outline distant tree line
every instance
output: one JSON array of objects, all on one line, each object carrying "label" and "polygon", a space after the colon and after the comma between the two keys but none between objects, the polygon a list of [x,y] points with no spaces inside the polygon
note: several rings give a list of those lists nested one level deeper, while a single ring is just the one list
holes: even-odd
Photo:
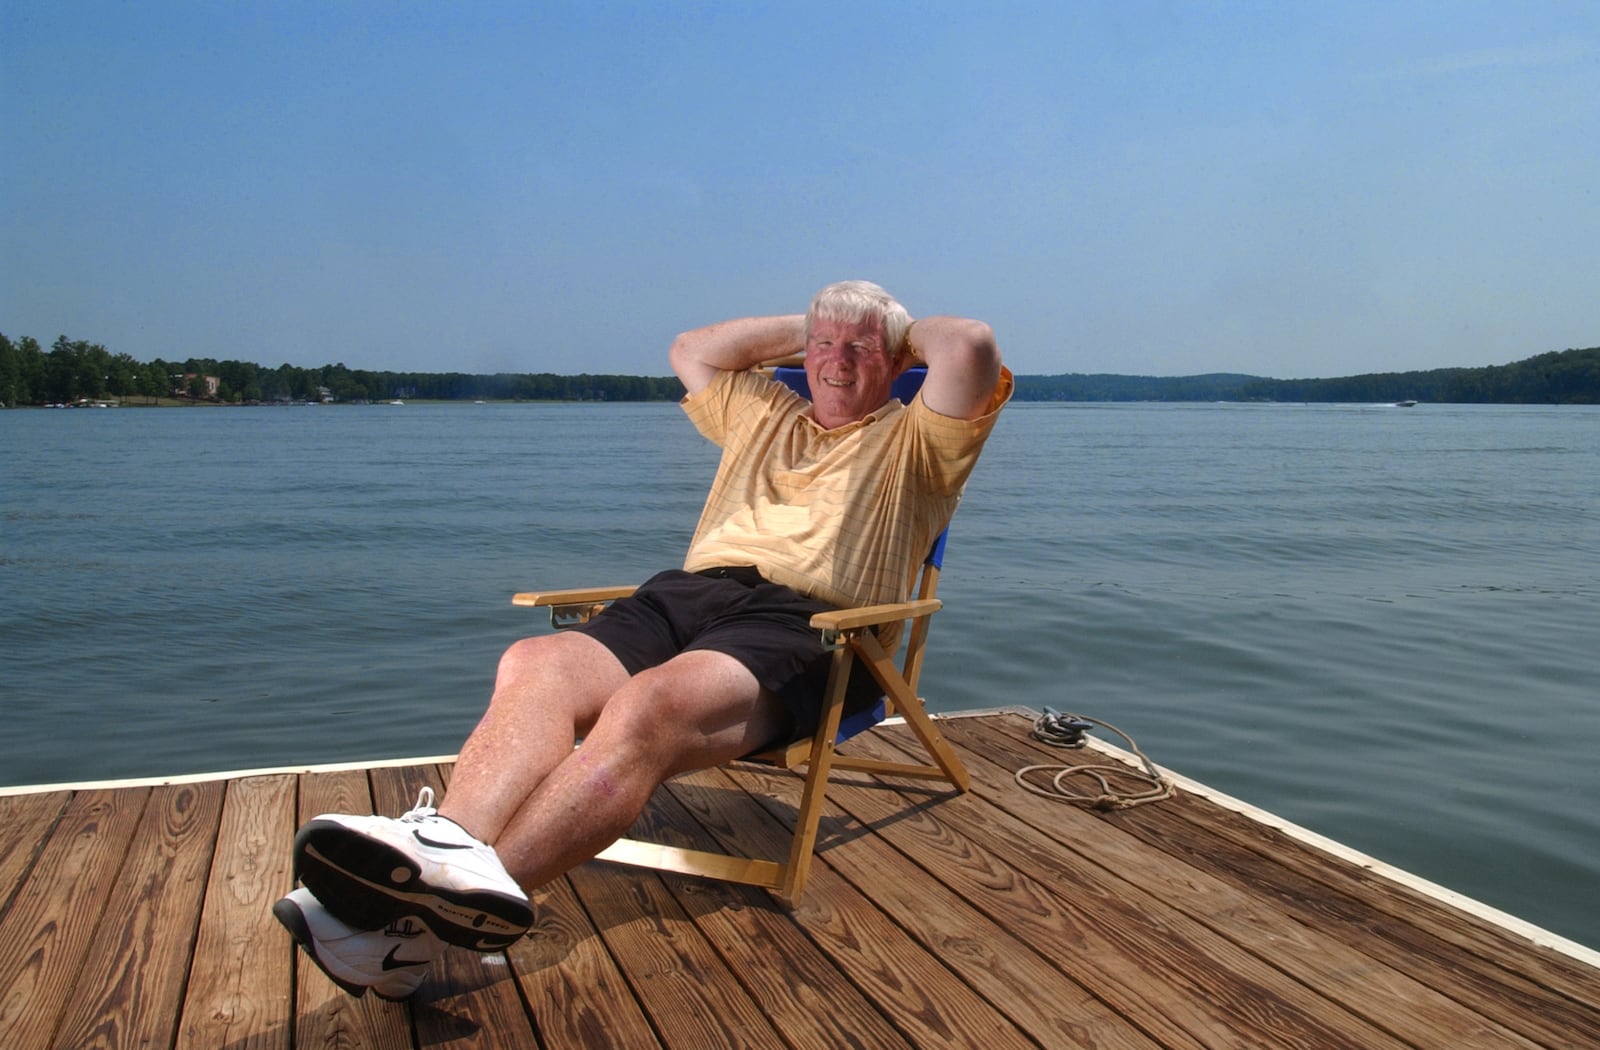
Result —
[{"label": "distant tree line", "polygon": [[[205,358],[141,362],[98,344],[59,337],[47,352],[30,336],[13,341],[0,333],[0,403],[10,406],[113,400],[178,398],[227,403],[262,403],[323,400],[350,402],[377,400],[677,401],[684,393],[677,378],[606,375],[407,373],[351,369],[340,363],[307,369],[285,364],[272,369],[246,362]],[[1600,347],[1548,353],[1503,366],[1360,375],[1342,378],[1283,380],[1223,373],[1181,377],[1146,377],[1102,374],[1024,375],[1017,378],[1016,399],[1030,401],[1225,401],[1378,402],[1413,400],[1441,403],[1600,404]]]},{"label": "distant tree line", "polygon": [[1032,401],[1248,401],[1373,403],[1412,400],[1442,403],[1600,404],[1600,347],[1546,353],[1509,365],[1361,375],[1341,378],[1285,380],[1229,374],[1157,378],[1107,374],[1029,375],[1017,377],[1016,399]]},{"label": "distant tree line", "polygon": [[1240,388],[1259,377],[1231,374],[1211,374],[1181,377],[1148,377],[1112,374],[1064,374],[1055,376],[1025,375],[1016,377],[1015,399],[1026,401],[1114,402],[1135,401],[1164,401],[1179,402],[1237,400]]},{"label": "distant tree line", "polygon": [[1238,399],[1249,400],[1339,402],[1373,402],[1411,400],[1441,403],[1600,404],[1600,347],[1546,353],[1509,365],[1361,375],[1335,379],[1285,380],[1259,379],[1241,385]]},{"label": "distant tree line", "polygon": [[111,354],[103,345],[59,337],[48,352],[29,336],[12,341],[0,333],[0,401],[7,405],[74,403],[85,400],[179,398],[227,403],[260,403],[328,400],[347,402],[409,398],[432,400],[648,401],[681,399],[684,389],[676,378],[605,375],[407,373],[351,369],[340,363],[306,369],[286,364],[271,369],[248,362],[202,358],[141,363],[124,353]]}]

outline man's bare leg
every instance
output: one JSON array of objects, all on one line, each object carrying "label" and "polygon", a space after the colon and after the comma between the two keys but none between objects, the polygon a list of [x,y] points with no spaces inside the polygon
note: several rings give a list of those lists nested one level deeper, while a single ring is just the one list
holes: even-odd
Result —
[{"label": "man's bare leg", "polygon": [[439,811],[485,842],[494,843],[537,786],[573,752],[574,743],[592,727],[608,699],[628,682],[629,675],[608,648],[583,634],[567,633],[526,638],[510,647],[501,658],[490,704],[458,756],[448,792]]},{"label": "man's bare leg", "polygon": [[[787,727],[788,716],[778,699],[762,690],[746,667],[725,654],[694,650],[630,679],[605,647],[582,635],[554,636],[588,643],[563,647],[529,645],[516,655],[508,652],[490,709],[463,749],[441,812],[494,846],[507,871],[525,888],[537,887],[595,855],[627,830],[662,781],[679,772],[722,764],[767,744]],[[534,659],[554,661],[552,666],[533,667]],[[585,737],[581,747],[572,749],[576,734]],[[557,700],[552,690],[570,690]]]}]

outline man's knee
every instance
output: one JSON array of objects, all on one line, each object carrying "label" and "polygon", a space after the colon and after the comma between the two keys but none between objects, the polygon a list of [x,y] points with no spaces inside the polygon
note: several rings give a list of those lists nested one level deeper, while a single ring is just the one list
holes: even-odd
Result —
[{"label": "man's knee", "polygon": [[533,670],[548,663],[550,656],[549,636],[538,636],[520,639],[508,647],[501,656],[497,670],[497,683],[503,683],[524,677]]},{"label": "man's knee", "polygon": [[511,644],[502,654],[497,671],[497,681],[521,679],[536,674],[565,674],[583,671],[605,671],[615,660],[605,648],[586,636],[568,632],[523,638]]},{"label": "man's knee", "polygon": [[648,763],[668,772],[716,764],[744,753],[766,742],[783,716],[779,702],[765,694],[745,668],[720,654],[697,652],[640,673],[607,700],[603,714],[607,746],[650,752]]},{"label": "man's knee", "polygon": [[496,674],[493,703],[524,706],[531,703],[567,712],[581,732],[591,725],[611,696],[628,682],[628,672],[606,647],[585,635],[569,633],[529,637],[514,643],[503,653]]}]

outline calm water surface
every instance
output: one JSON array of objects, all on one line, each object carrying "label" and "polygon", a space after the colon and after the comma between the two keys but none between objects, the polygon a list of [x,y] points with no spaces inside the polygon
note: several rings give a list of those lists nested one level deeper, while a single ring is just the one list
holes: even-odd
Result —
[{"label": "calm water surface", "polygon": [[[1118,724],[1159,763],[1583,943],[1600,947],[1600,762],[1600,411],[1593,408],[1016,404],[1006,411],[955,523],[925,688],[935,709],[1048,704]],[[0,411],[0,688],[5,714],[0,783],[21,784],[454,752],[480,712],[500,649],[544,623],[507,602],[516,588],[633,581],[680,559],[716,458],[672,404],[313,407],[228,410]]]}]

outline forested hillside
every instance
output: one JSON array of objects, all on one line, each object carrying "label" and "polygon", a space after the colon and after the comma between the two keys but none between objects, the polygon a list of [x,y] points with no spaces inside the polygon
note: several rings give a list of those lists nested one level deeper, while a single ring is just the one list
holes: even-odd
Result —
[{"label": "forested hillside", "polygon": [[[47,352],[30,336],[13,341],[0,333],[0,402],[7,406],[76,403],[83,401],[153,402],[164,400],[242,404],[306,401],[358,402],[397,399],[444,400],[675,401],[684,391],[676,378],[611,375],[408,373],[351,369],[340,363],[307,369],[286,364],[273,368],[240,361],[203,358],[141,362],[98,344],[59,337]],[[1451,403],[1600,404],[1600,347],[1546,353],[1507,365],[1312,379],[1277,379],[1222,373],[1180,377],[1146,377],[1108,374],[1022,375],[1017,378],[1018,401],[1224,401],[1375,402],[1410,400]]]},{"label": "forested hillside", "polygon": [[1239,398],[1278,401],[1348,402],[1414,400],[1443,403],[1600,404],[1600,347],[1542,354],[1513,364],[1475,368],[1454,368],[1415,372],[1371,374],[1337,379],[1285,380],[1259,379],[1241,386]]},{"label": "forested hillside", "polygon": [[11,341],[0,334],[0,400],[9,405],[70,404],[83,400],[150,400],[174,398],[225,403],[263,403],[305,401],[359,402],[405,398],[428,400],[620,400],[625,401],[678,400],[684,391],[677,378],[610,375],[403,373],[351,369],[340,363],[307,369],[286,364],[271,369],[247,362],[198,358],[140,363],[127,354],[112,354],[104,346],[60,337],[47,353],[32,338]]},{"label": "forested hillside", "polygon": [[1159,378],[1115,375],[1018,376],[1018,400],[1103,401],[1266,401],[1289,402],[1391,402],[1410,400],[1444,403],[1600,404],[1600,347],[1542,354],[1517,363],[1499,366],[1372,374],[1338,378],[1283,380],[1227,374]]}]

